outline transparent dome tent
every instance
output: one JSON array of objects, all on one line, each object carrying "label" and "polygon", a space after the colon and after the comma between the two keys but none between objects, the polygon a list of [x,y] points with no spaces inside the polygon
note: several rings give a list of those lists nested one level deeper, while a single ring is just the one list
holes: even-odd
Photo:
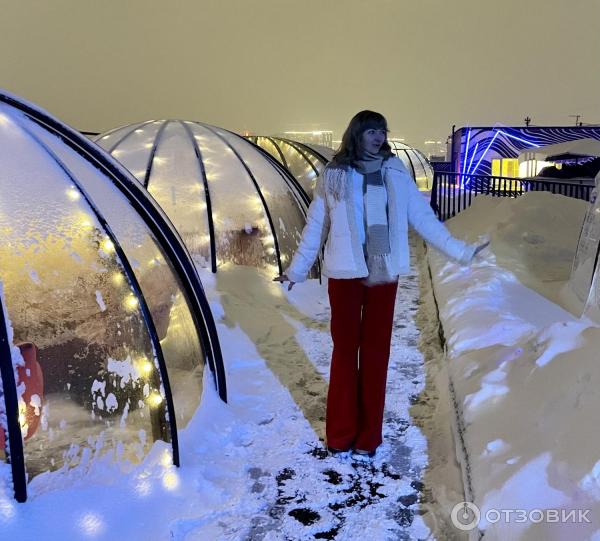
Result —
[{"label": "transparent dome tent", "polygon": [[49,486],[48,472],[78,468],[85,473],[97,462],[114,461],[125,468],[141,461],[157,439],[170,443],[173,463],[179,465],[178,429],[185,427],[200,404],[204,363],[208,364],[221,399],[226,400],[225,374],[214,321],[191,257],[164,213],[124,168],[89,140],[40,109],[6,93],[0,92],[0,363],[0,468],[12,469],[12,481],[16,499],[22,502],[39,478],[44,487]]},{"label": "transparent dome tent", "polygon": [[285,167],[286,167],[299,183],[303,189],[311,198],[316,180],[332,157],[327,155],[311,146],[284,138],[261,136],[247,136],[247,139],[251,141],[267,152]]},{"label": "transparent dome tent", "polygon": [[434,171],[428,160],[422,152],[402,142],[393,139],[388,141],[392,150],[404,163],[412,175],[420,191],[431,191],[433,184]]},{"label": "transparent dome tent", "polygon": [[286,169],[267,153],[241,136],[224,129],[195,121],[173,120],[152,120],[118,128],[98,136],[96,141],[129,169],[163,209],[179,232],[196,263],[215,272],[222,265],[232,264],[256,267],[272,274],[281,273],[290,260],[299,242],[305,222],[309,199],[299,184]]},{"label": "transparent dome tent", "polygon": [[[312,198],[312,191],[317,177],[333,157],[336,151],[330,148],[319,145],[300,143],[283,138],[259,136],[248,136],[248,138],[270,154],[283,165],[288,168],[301,185],[308,195]],[[402,160],[415,181],[419,190],[428,191],[432,189],[434,172],[432,166],[422,152],[398,140],[390,139],[388,142],[393,153]]]}]

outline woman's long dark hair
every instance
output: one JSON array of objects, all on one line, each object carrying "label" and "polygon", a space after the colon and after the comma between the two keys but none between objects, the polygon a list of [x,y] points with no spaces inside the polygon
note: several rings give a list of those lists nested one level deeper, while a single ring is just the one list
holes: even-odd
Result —
[{"label": "woman's long dark hair", "polygon": [[[361,137],[366,130],[373,129],[377,130],[382,129],[387,132],[387,122],[384,116],[379,113],[369,110],[365,110],[356,114],[351,120],[343,135],[340,147],[335,154],[332,160],[332,166],[353,166],[361,157],[362,150],[361,143]],[[384,158],[388,158],[394,155],[388,142],[386,136],[386,140],[380,149],[380,153]]]}]

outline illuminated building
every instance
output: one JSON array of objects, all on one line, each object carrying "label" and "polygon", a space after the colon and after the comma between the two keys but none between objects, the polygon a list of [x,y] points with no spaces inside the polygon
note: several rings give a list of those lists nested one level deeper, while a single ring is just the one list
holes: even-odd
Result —
[{"label": "illuminated building", "polygon": [[279,135],[283,138],[307,144],[313,144],[325,146],[331,148],[333,145],[333,132],[328,130],[317,130],[315,131],[287,131]]},{"label": "illuminated building", "polygon": [[536,126],[518,127],[510,127],[497,125],[492,127],[463,127],[455,131],[451,136],[451,154],[449,158],[453,170],[461,173],[499,176],[508,177],[521,177],[528,176],[526,165],[520,168],[518,157],[523,151],[535,149],[544,146],[578,139],[589,138],[600,139],[600,126],[569,126],[547,127]]}]

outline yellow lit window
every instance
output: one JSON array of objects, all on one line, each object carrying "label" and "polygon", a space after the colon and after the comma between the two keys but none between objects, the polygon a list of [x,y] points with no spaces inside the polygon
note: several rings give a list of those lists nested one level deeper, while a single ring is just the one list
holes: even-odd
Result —
[{"label": "yellow lit window", "polygon": [[492,161],[491,168],[491,172],[492,176],[500,176],[501,170],[501,160],[499,159],[493,159]]},{"label": "yellow lit window", "polygon": [[502,159],[502,176],[509,177],[518,177],[518,172],[519,166],[518,159]]}]

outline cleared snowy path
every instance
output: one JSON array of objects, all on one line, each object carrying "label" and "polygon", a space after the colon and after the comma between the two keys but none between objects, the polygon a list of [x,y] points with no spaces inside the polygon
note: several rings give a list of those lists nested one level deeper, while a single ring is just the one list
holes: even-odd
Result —
[{"label": "cleared snowy path", "polygon": [[[265,507],[250,518],[251,528],[242,538],[254,540],[289,539],[356,539],[371,535],[371,539],[452,539],[456,537],[443,518],[449,514],[437,502],[438,496],[451,494],[450,503],[461,501],[459,475],[454,463],[447,407],[440,403],[436,385],[446,386],[445,379],[439,377],[440,351],[437,342],[437,324],[428,285],[420,292],[416,257],[423,256],[423,249],[413,244],[412,274],[402,279],[398,291],[388,382],[383,444],[373,465],[339,461],[328,456],[323,449],[324,424],[323,420],[331,346],[328,330],[329,309],[325,287],[314,284],[299,284],[289,295],[291,306],[280,289],[275,290],[258,275],[241,274],[234,270],[217,276],[217,287],[227,323],[239,326],[255,345],[260,356],[291,396],[300,415],[310,424],[304,443],[295,438],[292,446],[284,433],[299,431],[293,425],[303,423],[294,415],[286,420],[282,409],[276,415],[283,424],[269,435],[269,441],[259,445],[263,456],[256,456],[255,439],[249,448],[247,472],[253,483],[251,490]],[[422,350],[431,358],[427,365]]]}]

